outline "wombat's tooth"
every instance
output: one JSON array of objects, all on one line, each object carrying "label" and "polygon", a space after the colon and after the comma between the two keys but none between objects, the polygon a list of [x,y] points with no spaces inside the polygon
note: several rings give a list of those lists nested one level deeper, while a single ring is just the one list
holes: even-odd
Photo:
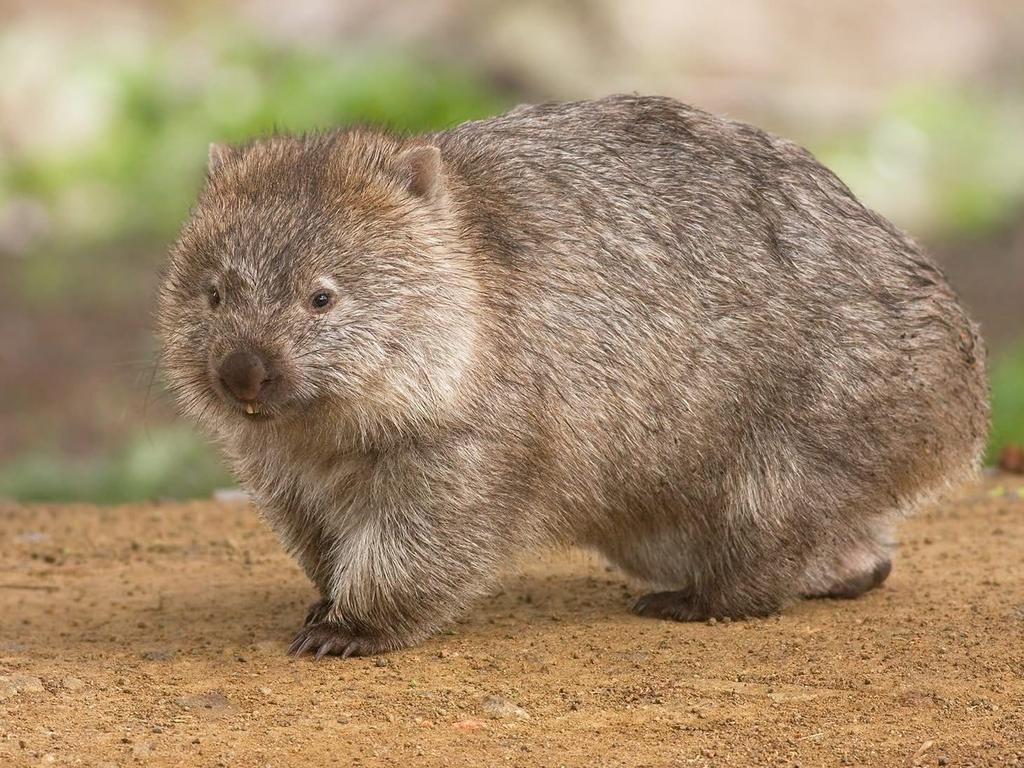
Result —
[{"label": "wombat's tooth", "polygon": [[251,415],[256,413],[256,409],[252,403],[245,403],[245,409],[246,413]]}]

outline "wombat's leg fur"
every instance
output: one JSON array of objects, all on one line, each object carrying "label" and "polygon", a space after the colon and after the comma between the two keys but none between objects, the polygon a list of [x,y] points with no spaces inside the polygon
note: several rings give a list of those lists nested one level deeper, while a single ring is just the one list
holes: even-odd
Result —
[{"label": "wombat's leg fur", "polygon": [[262,506],[264,515],[290,554],[294,556],[308,577],[318,589],[321,597],[310,605],[303,623],[306,626],[323,621],[333,602],[329,597],[329,564],[322,554],[331,546],[322,524],[301,505],[292,494],[284,500],[267,501]]},{"label": "wombat's leg fur", "polygon": [[[418,597],[411,596],[417,589],[412,585],[387,583],[399,570],[377,560],[377,555],[386,552],[399,563],[412,563],[417,554],[405,554],[402,550],[414,547],[417,534],[411,529],[405,537],[382,534],[376,543],[370,539],[376,527],[369,524],[344,536],[328,533],[309,515],[294,513],[275,525],[289,550],[294,554],[322,595],[308,610],[302,628],[291,643],[289,653],[299,656],[310,650],[319,658],[325,655],[369,655],[396,649],[421,639],[420,635],[404,640],[411,630],[403,630],[401,626],[415,616]],[[392,590],[390,594],[371,595],[374,605],[357,608],[349,602],[357,596],[370,591],[376,585]],[[357,575],[359,561],[366,567],[380,569],[380,574]],[[361,553],[350,545],[336,545],[336,541],[358,540],[365,550]],[[381,613],[377,621],[362,621],[357,616],[373,611]],[[437,628],[428,624],[421,637],[431,634]],[[443,598],[432,598],[447,604],[452,602]],[[434,577],[427,574],[421,576],[425,581]],[[422,612],[430,614],[430,607],[424,607]],[[423,542],[430,534],[423,532]],[[443,544],[438,551],[445,551]]]},{"label": "wombat's leg fur", "polygon": [[332,605],[332,601],[329,597],[329,579],[328,568],[322,553],[330,544],[321,527],[316,527],[314,532],[293,540],[290,548],[307,575],[317,588],[321,597],[310,605],[303,623],[304,626],[322,621]]},{"label": "wombat's leg fur", "polygon": [[317,658],[327,655],[369,655],[402,648],[427,637],[461,613],[470,600],[477,596],[495,573],[493,543],[464,536],[447,536],[444,531],[457,531],[461,528],[432,522],[446,516],[443,511],[433,516],[423,510],[375,509],[321,552],[326,561],[318,571],[329,573],[328,598],[313,606],[304,626],[296,636],[288,651],[297,656],[311,650]]},{"label": "wombat's leg fur", "polygon": [[270,495],[258,501],[264,517],[275,532],[285,548],[296,560],[321,594],[321,599],[310,606],[306,621],[308,623],[323,610],[322,606],[329,591],[329,580],[323,553],[330,544],[322,522],[297,500],[297,494],[288,492],[277,495]]},{"label": "wombat's leg fur", "polygon": [[[292,654],[368,655],[399,649],[423,640],[464,613],[469,604],[486,591],[517,538],[515,518],[503,519],[498,526],[474,526],[479,508],[494,504],[488,482],[458,483],[457,478],[470,474],[481,477],[478,467],[464,467],[453,452],[441,451],[429,454],[414,448],[405,456],[394,454],[354,483],[347,507],[321,514],[325,542],[318,547],[320,562],[310,569],[323,583],[324,602],[315,605],[290,648]],[[494,463],[486,448],[461,454],[483,463]]]},{"label": "wombat's leg fur", "polygon": [[332,601],[326,598],[322,598],[311,604],[303,623],[304,627],[312,624],[316,624],[324,621],[332,605]]}]

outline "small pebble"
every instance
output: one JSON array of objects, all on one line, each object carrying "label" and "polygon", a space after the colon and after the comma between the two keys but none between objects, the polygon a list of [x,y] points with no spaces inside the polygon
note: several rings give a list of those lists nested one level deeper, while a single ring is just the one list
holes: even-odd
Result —
[{"label": "small pebble", "polygon": [[86,687],[85,682],[78,678],[69,676],[63,679],[62,684],[65,689],[69,691],[78,691]]},{"label": "small pebble", "polygon": [[483,699],[482,708],[489,716],[496,718],[509,718],[530,719],[529,713],[521,707],[499,696],[493,695],[488,695]]},{"label": "small pebble", "polygon": [[173,649],[157,649],[143,652],[141,656],[144,660],[151,661],[166,661],[172,659],[175,655],[176,651]]}]

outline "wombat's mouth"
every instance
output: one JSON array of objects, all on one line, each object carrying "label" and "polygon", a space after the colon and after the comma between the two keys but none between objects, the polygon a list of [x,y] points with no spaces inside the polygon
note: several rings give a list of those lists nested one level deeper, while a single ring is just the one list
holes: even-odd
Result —
[{"label": "wombat's mouth", "polygon": [[260,403],[248,401],[243,404],[244,415],[246,419],[252,421],[265,421],[273,418],[272,414],[264,410]]}]

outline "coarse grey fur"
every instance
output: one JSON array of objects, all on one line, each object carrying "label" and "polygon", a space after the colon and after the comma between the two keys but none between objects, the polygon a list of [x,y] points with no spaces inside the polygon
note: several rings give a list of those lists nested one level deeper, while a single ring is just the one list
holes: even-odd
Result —
[{"label": "coarse grey fur", "polygon": [[976,468],[986,435],[988,412],[983,343],[940,271],[905,234],[863,205],[809,153],[789,141],[663,98],[616,96],[596,101],[539,105],[415,138],[362,127],[303,137],[280,136],[211,151],[210,179],[172,253],[160,293],[158,317],[167,376],[185,411],[214,433],[240,481],[322,594],[292,646],[295,652],[371,654],[416,643],[456,618],[491,587],[501,566],[530,547],[574,543],[597,549],[630,574],[660,588],[633,607],[641,614],[684,620],[766,615],[802,596],[853,596],[881,582],[888,572],[891,526],[898,516]]}]

